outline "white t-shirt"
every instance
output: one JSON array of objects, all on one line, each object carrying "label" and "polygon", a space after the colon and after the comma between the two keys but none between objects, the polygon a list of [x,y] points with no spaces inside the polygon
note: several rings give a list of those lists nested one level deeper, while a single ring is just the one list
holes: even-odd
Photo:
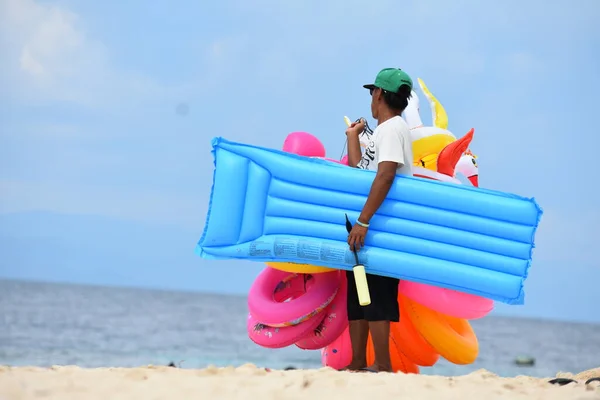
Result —
[{"label": "white t-shirt", "polygon": [[410,135],[410,131],[406,122],[399,115],[384,122],[376,127],[357,167],[362,169],[377,170],[379,163],[385,161],[397,162],[398,166],[396,174],[412,176],[412,166],[413,162],[412,143]]}]

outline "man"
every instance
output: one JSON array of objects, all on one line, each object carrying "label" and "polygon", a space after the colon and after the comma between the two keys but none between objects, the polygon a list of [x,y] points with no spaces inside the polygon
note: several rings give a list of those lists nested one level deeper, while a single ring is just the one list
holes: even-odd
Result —
[{"label": "man", "polygon": [[[348,237],[348,244],[358,250],[364,245],[370,221],[386,197],[397,174],[412,176],[412,145],[408,126],[401,116],[408,103],[412,89],[412,79],[403,71],[396,68],[387,68],[380,71],[373,84],[363,85],[370,91],[372,116],[378,123],[364,154],[362,156],[358,137],[365,128],[364,120],[354,123],[345,131],[348,138],[348,164],[359,168],[377,171],[365,204]],[[347,270],[348,288],[348,308],[349,327],[353,356],[349,370],[385,371],[392,372],[389,350],[390,321],[399,322],[398,288],[399,279],[366,274],[372,303],[365,307],[360,307],[353,272]],[[375,356],[375,364],[367,368],[366,349],[369,330],[372,338]]]}]

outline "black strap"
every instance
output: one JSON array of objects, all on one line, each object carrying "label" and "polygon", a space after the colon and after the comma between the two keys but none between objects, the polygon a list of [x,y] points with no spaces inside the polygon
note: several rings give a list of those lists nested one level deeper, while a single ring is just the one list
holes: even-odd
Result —
[{"label": "black strap", "polygon": [[[365,119],[364,119],[365,127],[363,131],[359,136],[362,136],[366,134],[367,136],[371,136],[373,133],[373,131],[368,124],[367,120]],[[343,158],[347,143],[347,139],[346,138],[341,154],[339,158],[340,160]],[[358,118],[355,122],[358,123],[363,118],[361,117],[362,118]]]}]

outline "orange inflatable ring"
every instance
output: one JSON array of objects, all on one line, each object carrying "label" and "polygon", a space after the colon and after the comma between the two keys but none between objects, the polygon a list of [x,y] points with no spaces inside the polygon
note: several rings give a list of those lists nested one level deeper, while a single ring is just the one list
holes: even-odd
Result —
[{"label": "orange inflatable ring", "polygon": [[471,326],[467,320],[452,317],[441,314],[409,299],[403,296],[399,296],[400,300],[410,316],[412,322],[424,339],[443,357],[454,364],[463,365],[472,363],[477,359],[479,347],[477,338]]},{"label": "orange inflatable ring", "polygon": [[424,338],[420,334],[411,321],[405,305],[401,302],[399,297],[398,301],[400,308],[400,322],[392,322],[390,326],[391,334],[396,340],[399,351],[403,353],[406,357],[419,366],[433,366],[438,361],[440,356]]},{"label": "orange inflatable ring", "polygon": [[294,263],[290,262],[269,262],[265,264],[268,265],[267,266],[281,271],[295,273],[311,274],[331,272],[335,270],[335,269],[307,264]]},{"label": "orange inflatable ring", "polygon": [[[389,349],[393,373],[399,371],[405,373],[419,374],[420,371],[418,366],[404,355],[399,349],[398,344],[399,344],[397,339],[390,330]],[[369,334],[367,345],[367,364],[372,365],[375,359],[375,355],[371,335]]]}]

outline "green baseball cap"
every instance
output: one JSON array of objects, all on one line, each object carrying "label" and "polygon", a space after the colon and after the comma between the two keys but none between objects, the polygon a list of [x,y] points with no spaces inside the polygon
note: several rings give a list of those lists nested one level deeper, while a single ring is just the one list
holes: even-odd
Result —
[{"label": "green baseball cap", "polygon": [[377,87],[382,89],[396,94],[401,86],[408,85],[412,91],[413,84],[412,80],[408,74],[398,68],[385,68],[380,71],[377,75],[374,84],[367,84],[362,87],[369,89],[373,89]]}]

